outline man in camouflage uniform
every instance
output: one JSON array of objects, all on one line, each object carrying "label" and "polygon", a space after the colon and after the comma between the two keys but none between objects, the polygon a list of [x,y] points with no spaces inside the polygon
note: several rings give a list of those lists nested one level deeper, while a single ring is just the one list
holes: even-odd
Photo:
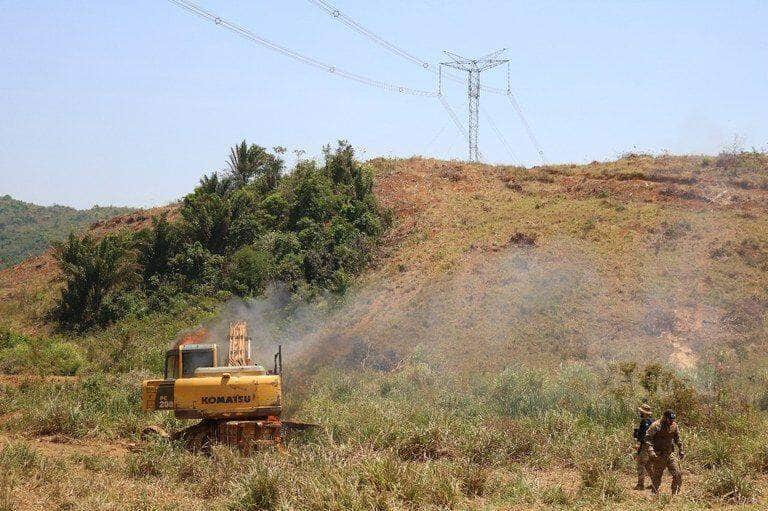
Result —
[{"label": "man in camouflage uniform", "polygon": [[633,436],[638,443],[636,456],[637,474],[637,484],[635,487],[636,490],[645,490],[645,480],[646,474],[651,476],[651,466],[647,448],[645,442],[645,435],[647,430],[654,421],[651,408],[647,403],[643,403],[638,409],[638,412],[640,420],[637,428],[635,428]]},{"label": "man in camouflage uniform", "polygon": [[[679,461],[684,457],[682,442],[680,441],[678,425],[675,421],[675,413],[671,410],[665,410],[662,418],[652,423],[646,432],[644,441],[652,467],[651,476],[653,493],[658,493],[664,469],[667,469],[672,477],[671,491],[673,495],[679,492],[682,481],[682,474]],[[677,446],[678,454],[674,453]]]}]

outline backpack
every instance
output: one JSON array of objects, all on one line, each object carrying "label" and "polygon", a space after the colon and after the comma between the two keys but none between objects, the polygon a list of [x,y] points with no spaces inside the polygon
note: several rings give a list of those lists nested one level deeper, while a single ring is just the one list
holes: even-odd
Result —
[{"label": "backpack", "polygon": [[640,422],[639,426],[634,429],[633,436],[636,440],[642,443],[644,441],[646,432],[647,430],[654,421],[654,418],[643,418]]}]

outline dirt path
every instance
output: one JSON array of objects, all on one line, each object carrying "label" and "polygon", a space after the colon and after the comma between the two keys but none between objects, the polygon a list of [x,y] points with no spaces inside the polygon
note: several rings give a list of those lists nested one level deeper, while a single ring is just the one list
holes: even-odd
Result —
[{"label": "dirt path", "polygon": [[79,376],[64,376],[48,375],[42,376],[26,374],[22,375],[12,375],[0,373],[0,386],[7,386],[17,388],[29,383],[50,382],[63,383],[79,381]]},{"label": "dirt path", "polygon": [[112,458],[121,458],[130,451],[134,444],[120,440],[112,441],[96,439],[75,439],[61,435],[57,435],[37,437],[29,437],[21,435],[14,435],[0,434],[0,447],[12,442],[26,442],[34,449],[47,456],[58,457],[78,454],[90,456],[106,456]]}]

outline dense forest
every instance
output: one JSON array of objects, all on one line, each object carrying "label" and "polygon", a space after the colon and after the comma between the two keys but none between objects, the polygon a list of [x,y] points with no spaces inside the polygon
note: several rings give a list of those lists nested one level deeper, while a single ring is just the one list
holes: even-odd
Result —
[{"label": "dense forest", "polygon": [[0,196],[0,269],[17,263],[50,247],[53,242],[63,240],[70,232],[79,230],[94,222],[107,219],[129,212],[130,208],[95,206],[91,209],[81,210],[59,205],[41,206],[17,200],[8,195]]}]

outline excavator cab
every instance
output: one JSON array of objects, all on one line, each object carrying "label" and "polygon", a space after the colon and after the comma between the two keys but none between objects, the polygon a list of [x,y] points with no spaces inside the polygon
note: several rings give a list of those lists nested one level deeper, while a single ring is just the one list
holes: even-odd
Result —
[{"label": "excavator cab", "polygon": [[147,411],[156,410],[174,410],[175,394],[175,384],[176,380],[194,377],[196,369],[216,367],[218,362],[217,349],[216,344],[188,344],[177,347],[166,352],[164,368],[164,376],[162,380],[148,380],[142,383],[142,409]]},{"label": "excavator cab", "polygon": [[217,346],[214,344],[187,344],[174,349],[169,350],[166,354],[164,373],[164,380],[174,380],[180,378],[185,378],[194,376],[196,369],[215,367],[218,365]]}]

